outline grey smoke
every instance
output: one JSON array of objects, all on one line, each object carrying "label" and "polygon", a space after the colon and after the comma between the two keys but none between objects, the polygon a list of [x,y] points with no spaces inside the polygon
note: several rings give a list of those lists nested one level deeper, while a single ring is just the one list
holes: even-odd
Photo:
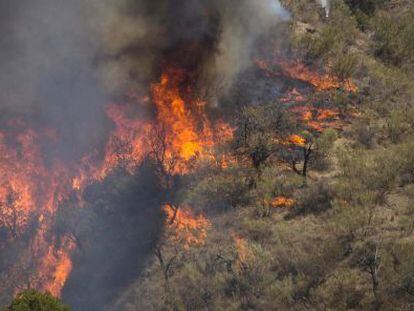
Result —
[{"label": "grey smoke", "polygon": [[0,57],[0,107],[3,118],[13,115],[23,115],[33,124],[39,123],[58,129],[66,146],[65,154],[76,153],[76,149],[82,149],[97,142],[97,133],[102,132],[104,117],[101,111],[107,97],[104,90],[101,86],[92,61],[101,47],[95,38],[89,36],[91,32],[87,22],[87,16],[83,15],[81,1],[24,0],[18,1],[0,0],[1,19]]}]

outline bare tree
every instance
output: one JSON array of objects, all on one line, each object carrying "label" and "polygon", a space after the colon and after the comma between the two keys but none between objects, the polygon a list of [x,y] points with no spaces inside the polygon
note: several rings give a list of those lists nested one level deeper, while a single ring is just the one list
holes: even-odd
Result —
[{"label": "bare tree", "polygon": [[300,171],[297,167],[298,162],[296,158],[297,157],[292,157],[292,159],[291,163],[293,171],[300,175],[304,177],[307,177],[308,170],[309,164],[310,159],[313,152],[313,145],[312,143],[308,143],[307,145],[299,147],[302,151],[302,159],[301,159],[303,163],[302,169]]},{"label": "bare tree", "polygon": [[163,275],[165,287],[167,303],[168,304],[174,305],[173,293],[172,292],[170,284],[170,278],[173,276],[174,272],[173,268],[178,255],[178,251],[176,249],[174,253],[173,253],[171,257],[167,258],[164,256],[161,245],[157,245],[155,248],[154,253],[158,261],[161,271]]},{"label": "bare tree", "polygon": [[376,303],[376,309],[379,309],[380,301],[378,293],[379,283],[379,279],[378,275],[382,265],[381,264],[379,252],[379,242],[375,242],[367,244],[367,249],[361,260],[360,264],[364,271],[370,275],[371,279],[373,295],[374,295]]},{"label": "bare tree", "polygon": [[18,238],[19,232],[19,222],[24,217],[21,212],[15,204],[19,197],[17,193],[10,189],[9,193],[6,197],[5,202],[0,202],[0,225],[6,227],[11,237],[15,239]]},{"label": "bare tree", "polygon": [[154,162],[154,168],[157,175],[160,181],[161,185],[164,189],[171,190],[174,185],[174,174],[178,161],[178,156],[168,149],[168,145],[166,137],[166,130],[164,124],[156,124],[152,129],[148,139],[150,148],[150,154]]}]

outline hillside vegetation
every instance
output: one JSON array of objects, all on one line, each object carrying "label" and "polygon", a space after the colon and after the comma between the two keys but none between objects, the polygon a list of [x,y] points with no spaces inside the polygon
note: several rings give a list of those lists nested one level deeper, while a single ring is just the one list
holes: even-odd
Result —
[{"label": "hillside vegetation", "polygon": [[[307,174],[299,174],[285,164],[283,151],[274,151],[273,134],[298,133],[300,125],[290,123],[289,115],[277,108],[278,103],[267,103],[241,108],[235,122],[239,127],[234,139],[224,150],[248,160],[231,163],[226,168],[206,169],[193,176],[189,186],[180,195],[180,203],[189,205],[207,215],[206,238],[203,244],[180,248],[171,238],[173,227],[167,229],[147,270],[119,303],[126,310],[385,310],[412,310],[414,306],[414,102],[414,78],[413,74],[414,48],[414,5],[409,1],[366,0],[362,1],[332,1],[330,17],[326,18],[319,4],[310,0],[287,0],[283,3],[292,13],[290,40],[294,51],[307,63],[329,63],[333,73],[342,78],[352,77],[360,90],[355,94],[348,94],[341,89],[320,93],[345,113],[351,104],[359,110],[351,124],[340,131],[326,130],[320,135],[304,136],[313,149]],[[272,205],[273,198],[286,199]],[[312,31],[300,31],[303,25]]]},{"label": "hillside vegetation", "polygon": [[[413,71],[414,51],[414,6],[411,1],[364,0],[331,1],[331,11],[328,19],[317,1],[305,0],[284,0],[284,4],[292,13],[290,24],[290,43],[292,50],[308,64],[327,63],[334,74],[344,79],[352,77],[360,90],[354,95],[340,89],[316,92],[346,114],[351,106],[357,109],[351,123],[340,130],[328,129],[319,134],[301,133],[305,140],[301,147],[295,169],[286,164],[288,155],[276,146],[272,137],[300,133],[302,125],[293,123],[288,113],[278,108],[279,103],[266,103],[240,108],[234,122],[238,127],[234,140],[218,152],[218,156],[230,153],[239,158],[225,167],[207,168],[190,177],[189,185],[179,196],[179,205],[188,205],[207,216],[198,220],[201,224],[188,234],[205,236],[205,241],[190,246],[173,239],[175,227],[167,220],[165,232],[145,273],[125,294],[117,307],[127,310],[412,310],[414,306],[414,81]],[[302,149],[312,148],[307,173],[303,173]]]}]

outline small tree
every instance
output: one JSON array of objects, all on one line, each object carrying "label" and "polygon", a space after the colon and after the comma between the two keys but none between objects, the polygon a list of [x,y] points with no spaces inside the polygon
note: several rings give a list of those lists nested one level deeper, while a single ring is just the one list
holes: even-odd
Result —
[{"label": "small tree", "polygon": [[380,300],[378,292],[379,286],[379,279],[378,274],[382,267],[380,254],[379,253],[379,242],[367,243],[367,247],[360,261],[360,265],[362,269],[370,275],[371,279],[372,287],[372,291],[375,298],[375,304],[374,309],[379,310]]},{"label": "small tree", "polygon": [[[293,135],[291,139],[291,144],[287,146],[289,147],[288,156],[288,161],[291,165],[294,172],[305,177],[307,177],[309,163],[311,159],[311,155],[313,154],[314,150],[314,143],[315,137],[309,132],[305,131],[298,135]],[[297,168],[298,162],[302,162],[302,168]]]}]

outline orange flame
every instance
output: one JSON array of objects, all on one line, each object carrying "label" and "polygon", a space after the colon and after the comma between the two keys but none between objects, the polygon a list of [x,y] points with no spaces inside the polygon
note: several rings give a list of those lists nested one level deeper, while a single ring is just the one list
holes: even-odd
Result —
[{"label": "orange flame", "polygon": [[[68,195],[70,190],[65,184],[69,184],[69,170],[55,160],[51,165],[46,165],[40,147],[40,140],[56,141],[56,136],[53,131],[47,130],[36,132],[31,129],[24,129],[24,122],[15,120],[9,123],[10,133],[0,132],[0,225],[6,226],[10,235],[10,239],[18,239],[28,230],[28,224],[37,221],[38,227],[34,236],[30,243],[31,252],[30,256],[35,258],[36,264],[36,273],[32,281],[37,287],[49,290],[55,295],[59,295],[67,276],[71,269],[71,264],[69,254],[72,248],[68,243],[61,243],[59,247],[55,247],[48,237],[52,224],[52,219],[56,213],[59,203]],[[27,257],[25,261],[31,261]]]},{"label": "orange flame", "polygon": [[321,91],[326,90],[343,88],[345,90],[349,92],[354,92],[358,91],[357,86],[353,83],[351,79],[346,79],[342,81],[337,77],[329,74],[323,74],[321,75],[317,73],[312,71],[302,63],[293,61],[280,61],[276,63],[282,68],[283,74],[297,80],[307,82],[315,87],[316,89]]},{"label": "orange flame", "polygon": [[288,142],[295,145],[300,146],[305,146],[306,142],[305,138],[299,135],[293,134],[288,138]]},{"label": "orange flame", "polygon": [[310,84],[320,91],[343,88],[345,90],[349,92],[357,92],[358,88],[354,82],[350,79],[342,80],[335,76],[330,74],[320,74],[311,70],[302,63],[298,61],[288,60],[281,58],[275,58],[271,64],[270,64],[264,60],[256,60],[256,65],[261,69],[269,76],[278,76],[279,74],[274,71],[272,67],[275,65],[279,67],[282,75],[289,77],[293,79],[302,81]]},{"label": "orange flame", "polygon": [[342,128],[344,124],[340,117],[340,113],[338,109],[318,108],[313,107],[309,106],[296,106],[291,109],[291,111],[299,115],[300,119],[311,128],[317,131],[322,132],[326,128]]},{"label": "orange flame", "polygon": [[187,249],[191,246],[200,246],[204,245],[208,232],[211,228],[211,222],[203,215],[194,216],[188,206],[174,207],[170,205],[164,205],[164,211],[167,217],[166,220],[166,226],[174,232],[170,237],[175,243],[182,243],[184,248]]},{"label": "orange flame", "polygon": [[75,248],[75,244],[66,238],[63,242],[64,247],[57,249],[52,245],[50,245],[45,255],[42,259],[41,265],[38,270],[39,278],[46,276],[51,276],[43,283],[39,284],[39,288],[43,291],[47,291],[56,297],[60,297],[63,286],[64,286],[69,275],[72,270],[72,262],[70,256],[70,252]]},{"label": "orange flame", "polygon": [[170,69],[162,75],[160,82],[152,86],[152,97],[157,110],[157,121],[162,124],[165,131],[167,148],[167,152],[166,156],[170,159],[176,157],[178,162],[175,173],[186,173],[188,170],[188,165],[189,161],[197,157],[202,157],[206,155],[206,149],[214,145],[213,134],[210,124],[207,119],[205,113],[205,102],[197,100],[189,100],[185,101],[180,93],[180,85],[186,77],[184,72],[174,69]]},{"label": "orange flame", "polygon": [[284,207],[291,207],[295,204],[295,200],[282,196],[278,196],[273,199],[271,203],[271,206],[275,208]]}]

